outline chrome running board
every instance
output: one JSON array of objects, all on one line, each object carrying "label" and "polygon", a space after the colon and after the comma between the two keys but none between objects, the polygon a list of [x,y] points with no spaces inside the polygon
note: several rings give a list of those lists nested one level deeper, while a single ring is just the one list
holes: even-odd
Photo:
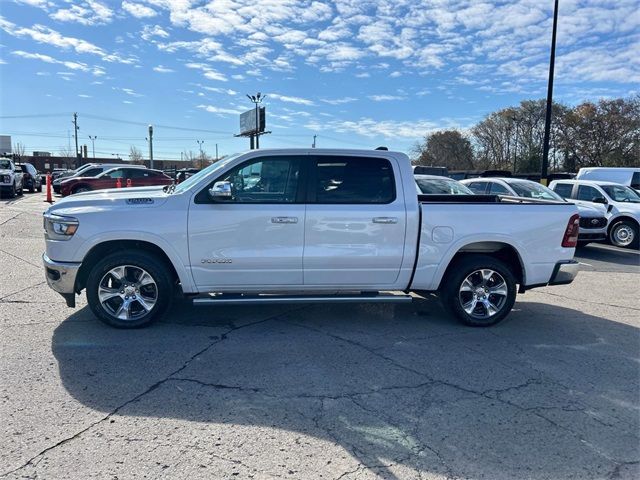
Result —
[{"label": "chrome running board", "polygon": [[214,294],[204,297],[198,297],[193,299],[193,306],[228,305],[271,304],[303,304],[326,303],[410,303],[413,298],[409,295],[401,294],[377,293],[375,294],[327,295],[287,295],[265,294],[252,295],[242,294]]}]

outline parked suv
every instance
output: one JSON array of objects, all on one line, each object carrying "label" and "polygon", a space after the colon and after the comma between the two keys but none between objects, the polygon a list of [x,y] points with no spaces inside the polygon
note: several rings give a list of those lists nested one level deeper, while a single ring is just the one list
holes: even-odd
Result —
[{"label": "parked suv", "polygon": [[42,187],[41,176],[33,165],[29,163],[23,163],[21,164],[16,164],[16,168],[20,168],[23,173],[23,187],[28,189],[30,193],[34,193],[35,191],[42,192]]},{"label": "parked suv", "polygon": [[[563,200],[563,197],[552,190],[536,182],[530,180],[514,178],[482,178],[480,179],[468,179],[460,182],[477,194],[488,194],[505,195],[548,200]],[[607,239],[607,219],[606,208],[598,204],[577,204],[580,217],[580,228],[578,240],[578,246],[584,246],[593,241],[602,241]]]},{"label": "parked suv", "polygon": [[61,194],[64,196],[94,190],[116,188],[119,180],[121,187],[133,186],[137,187],[144,186],[169,185],[173,183],[173,179],[162,172],[162,171],[130,166],[113,168],[95,177],[75,177],[64,180],[61,184]]},{"label": "parked suv", "polygon": [[611,244],[620,247],[638,249],[640,244],[639,224],[640,220],[640,195],[633,189],[624,185],[602,181],[570,180],[559,180],[551,183],[549,187],[562,197],[579,205],[605,205],[608,219],[608,238]]},{"label": "parked suv", "polygon": [[15,166],[13,160],[4,157],[0,159],[0,195],[1,195],[7,192],[12,199],[17,195],[22,195],[24,187],[23,180],[23,174],[21,169]]},{"label": "parked suv", "polygon": [[53,189],[55,193],[61,193],[61,186],[62,182],[70,178],[87,177],[95,177],[113,168],[125,166],[133,168],[147,168],[143,165],[124,165],[120,163],[118,164],[104,164],[90,163],[82,166],[75,170],[59,175],[53,182]]}]

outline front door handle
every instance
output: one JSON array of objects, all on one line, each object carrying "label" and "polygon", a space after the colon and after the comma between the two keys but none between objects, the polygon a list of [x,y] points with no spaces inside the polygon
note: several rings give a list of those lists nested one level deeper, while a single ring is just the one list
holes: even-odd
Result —
[{"label": "front door handle", "polygon": [[272,223],[285,224],[294,224],[298,223],[298,218],[296,217],[272,217],[271,220]]},{"label": "front door handle", "polygon": [[397,218],[393,217],[377,217],[373,218],[373,223],[388,224],[397,224],[398,220]]}]

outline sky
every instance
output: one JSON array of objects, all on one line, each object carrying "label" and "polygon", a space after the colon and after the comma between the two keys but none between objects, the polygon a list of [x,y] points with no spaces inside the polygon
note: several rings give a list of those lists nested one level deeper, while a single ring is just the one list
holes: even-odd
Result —
[{"label": "sky", "polygon": [[[181,152],[199,152],[198,140],[209,155],[224,155],[248,149],[248,139],[234,137],[239,131],[239,114],[253,107],[246,94],[265,93],[267,128],[272,134],[261,137],[261,148],[310,147],[315,134],[317,147],[374,148],[381,145],[407,152],[430,131],[446,128],[466,129],[493,111],[546,95],[553,6],[553,0],[341,0],[337,1],[245,0],[0,0],[0,132],[25,145],[27,153],[37,150],[57,153],[73,144],[72,112],[78,112],[78,140],[92,151],[91,135],[97,156],[118,155],[126,159],[131,145],[147,154],[147,124],[154,124],[154,159],[181,159]],[[554,99],[571,104],[600,98],[636,95],[640,90],[640,0],[560,0]]]}]

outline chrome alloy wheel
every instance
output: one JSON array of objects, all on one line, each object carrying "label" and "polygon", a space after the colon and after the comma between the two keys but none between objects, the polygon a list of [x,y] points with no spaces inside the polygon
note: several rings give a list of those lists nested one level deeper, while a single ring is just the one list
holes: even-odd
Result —
[{"label": "chrome alloy wheel", "polygon": [[613,243],[617,246],[626,247],[632,244],[635,238],[635,233],[632,227],[626,224],[622,223],[616,226],[615,225],[613,232],[612,231]]},{"label": "chrome alloy wheel", "polygon": [[507,285],[504,278],[496,271],[489,269],[481,269],[473,272],[467,276],[460,286],[458,296],[460,304],[465,312],[469,315],[478,319],[487,319],[491,318],[501,311],[507,300],[508,292]]},{"label": "chrome alloy wheel", "polygon": [[98,298],[102,307],[108,314],[121,320],[137,320],[146,315],[152,310],[158,299],[158,288],[154,279],[148,272],[139,267],[131,265],[122,265],[109,270],[101,279],[98,289]]}]

